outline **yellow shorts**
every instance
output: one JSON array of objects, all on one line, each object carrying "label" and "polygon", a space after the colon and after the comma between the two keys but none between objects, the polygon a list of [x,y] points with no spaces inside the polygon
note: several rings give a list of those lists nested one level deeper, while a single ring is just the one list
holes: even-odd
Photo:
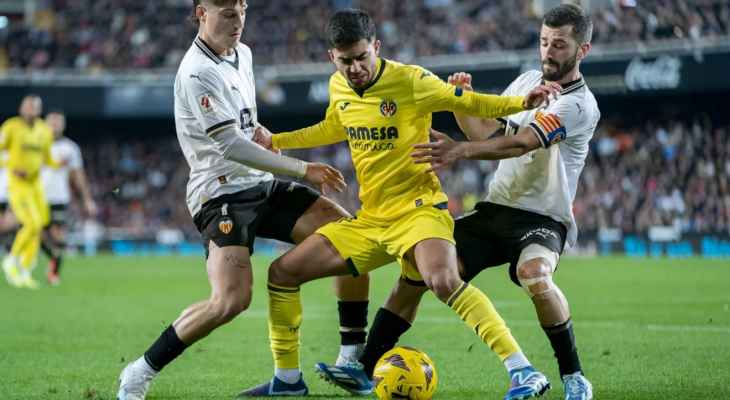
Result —
[{"label": "yellow shorts", "polygon": [[8,186],[9,192],[9,202],[11,210],[22,225],[30,224],[41,228],[47,225],[50,220],[50,211],[49,206],[46,200],[45,194],[39,181],[35,182],[26,182],[14,179],[11,179]]},{"label": "yellow shorts", "polygon": [[423,280],[415,265],[405,258],[406,253],[418,243],[424,240],[436,238],[446,240],[453,244],[455,241],[453,236],[454,222],[448,210],[437,208],[433,206],[426,206],[416,209],[396,220],[386,224],[360,217],[353,219],[345,219],[325,225],[316,231],[331,242],[350,267],[355,277],[397,260],[401,267],[401,275],[408,280],[419,282]]}]

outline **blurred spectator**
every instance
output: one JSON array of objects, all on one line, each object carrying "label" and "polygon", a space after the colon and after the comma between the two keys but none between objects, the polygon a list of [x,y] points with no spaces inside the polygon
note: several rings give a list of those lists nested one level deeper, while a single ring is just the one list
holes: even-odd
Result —
[{"label": "blurred spectator", "polygon": [[[418,56],[457,54],[486,51],[535,48],[538,40],[539,17],[533,12],[531,0],[275,0],[250,2],[243,40],[253,48],[256,63],[267,65],[327,61],[324,25],[334,9],[345,7],[360,7],[370,12],[378,25],[384,56],[407,62]],[[146,68],[175,68],[189,46],[197,29],[188,20],[192,10],[192,0],[145,1],[131,0],[42,0],[30,26],[24,26],[21,20],[12,21],[5,35],[0,29],[0,71],[9,62],[9,67],[26,69],[71,68],[92,72],[105,69]],[[697,39],[730,34],[730,3],[726,0],[648,0],[639,2],[614,2],[615,6],[597,10],[594,15],[594,43],[650,42],[671,38]]]}]

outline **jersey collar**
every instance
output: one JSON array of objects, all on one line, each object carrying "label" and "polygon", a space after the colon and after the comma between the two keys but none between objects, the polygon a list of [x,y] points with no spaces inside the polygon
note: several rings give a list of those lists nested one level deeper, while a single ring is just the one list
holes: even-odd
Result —
[{"label": "jersey collar", "polygon": [[377,83],[381,77],[386,67],[387,61],[381,58],[377,60],[380,64],[378,71],[375,78],[365,86],[361,88],[356,88],[351,85],[347,79],[345,79],[348,85],[359,97],[363,97],[366,91]]},{"label": "jersey collar", "polygon": [[[583,77],[581,74],[581,77],[573,81],[565,83],[560,85],[562,89],[561,90],[560,94],[563,95],[570,93],[579,89],[586,85]],[[546,81],[542,77],[541,84],[545,84]]]},{"label": "jersey collar", "polygon": [[194,43],[203,53],[205,55],[217,64],[224,62],[232,66],[236,69],[238,69],[239,63],[239,57],[238,53],[236,49],[234,49],[235,56],[235,60],[232,62],[222,58],[216,54],[216,52],[199,36],[197,36],[194,41]]}]

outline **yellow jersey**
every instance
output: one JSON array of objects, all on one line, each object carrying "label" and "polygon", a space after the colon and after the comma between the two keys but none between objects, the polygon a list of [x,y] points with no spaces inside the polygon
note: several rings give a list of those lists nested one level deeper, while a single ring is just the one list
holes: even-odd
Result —
[{"label": "yellow jersey", "polygon": [[381,59],[377,61],[377,75],[369,85],[361,89],[352,88],[342,74],[336,71],[329,80],[329,106],[324,120],[316,125],[294,131],[272,135],[273,146],[278,149],[307,148],[348,141],[360,189],[359,195],[362,205],[358,215],[387,223],[417,207],[432,206],[448,200],[435,173],[427,173],[428,164],[415,164],[410,155],[414,145],[428,142],[433,112],[448,111],[489,118],[495,118],[523,111],[523,96],[512,97],[481,94],[463,90],[447,83],[422,67]]},{"label": "yellow jersey", "polygon": [[24,181],[33,182],[38,180],[41,167],[44,163],[56,169],[61,165],[52,158],[50,149],[53,142],[53,135],[49,126],[41,119],[34,120],[32,125],[20,117],[13,117],[4,122],[0,128],[0,150],[7,150],[7,159],[4,166],[13,181],[14,172],[19,172],[25,175]]}]

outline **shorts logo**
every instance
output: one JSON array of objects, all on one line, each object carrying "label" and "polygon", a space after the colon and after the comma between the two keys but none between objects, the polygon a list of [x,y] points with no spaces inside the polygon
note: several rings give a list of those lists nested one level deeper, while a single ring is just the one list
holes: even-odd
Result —
[{"label": "shorts logo", "polygon": [[538,228],[529,231],[524,235],[520,238],[520,241],[524,241],[529,238],[533,236],[538,236],[544,239],[554,238],[559,240],[558,235],[553,231],[549,229],[545,228]]},{"label": "shorts logo", "polygon": [[396,114],[397,110],[397,104],[392,100],[388,99],[384,99],[381,104],[380,107],[380,111],[383,116],[387,117],[391,117]]},{"label": "shorts logo", "polygon": [[230,219],[225,219],[221,221],[220,221],[218,226],[220,231],[225,234],[228,235],[232,230],[234,225],[232,220]]},{"label": "shorts logo", "polygon": [[213,111],[213,103],[209,94],[204,94],[198,98],[198,104],[203,112],[205,113],[209,113]]}]

